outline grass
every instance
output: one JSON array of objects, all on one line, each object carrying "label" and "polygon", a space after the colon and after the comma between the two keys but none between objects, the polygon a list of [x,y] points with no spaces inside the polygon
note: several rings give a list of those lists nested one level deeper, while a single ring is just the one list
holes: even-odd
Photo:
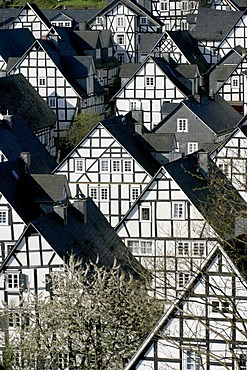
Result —
[{"label": "grass", "polygon": [[[69,9],[77,9],[94,8],[101,9],[105,7],[107,3],[107,0],[63,0],[58,2],[57,0],[36,0],[38,1],[34,1],[40,9],[48,9],[55,8],[61,5],[65,6]],[[25,5],[27,1],[28,0],[14,0],[9,7],[21,7]]]}]

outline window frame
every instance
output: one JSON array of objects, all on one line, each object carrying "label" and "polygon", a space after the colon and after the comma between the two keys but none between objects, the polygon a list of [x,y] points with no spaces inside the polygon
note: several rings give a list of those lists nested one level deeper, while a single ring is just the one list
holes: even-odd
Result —
[{"label": "window frame", "polygon": [[19,291],[20,287],[19,277],[19,273],[17,272],[9,272],[5,274],[6,280],[6,290],[9,291]]},{"label": "window frame", "polygon": [[237,76],[232,76],[231,79],[231,88],[235,90],[235,89],[239,89],[240,84],[239,81],[239,77]]},{"label": "window frame", "polygon": [[121,173],[121,160],[119,159],[112,159],[111,164],[112,169],[112,173]]},{"label": "window frame", "polygon": [[[75,173],[85,173],[85,159],[81,158],[76,158],[74,159],[75,163]],[[79,162],[81,164],[83,165],[81,166],[78,167]]]},{"label": "window frame", "polygon": [[177,275],[177,288],[180,289],[184,289],[184,288],[190,279],[191,275],[189,272],[178,272]]},{"label": "window frame", "polygon": [[154,76],[145,76],[145,87],[147,88],[151,88],[155,86],[155,80]]},{"label": "window frame", "polygon": [[[103,173],[110,173],[110,159],[101,159],[100,162],[100,172]],[[104,167],[103,163],[105,163],[106,164],[107,162],[107,169],[103,169]]]},{"label": "window frame", "polygon": [[[127,240],[127,244],[128,248],[133,255],[140,256],[140,255],[147,256],[153,256],[154,254],[154,244],[152,240],[145,240],[139,239],[136,239],[132,240]],[[134,243],[133,244],[133,245],[130,244]]]},{"label": "window frame", "polygon": [[141,15],[140,20],[140,25],[147,25],[148,21],[147,23],[147,17],[142,17]]},{"label": "window frame", "polygon": [[123,34],[117,34],[117,36],[116,34],[117,44],[121,46],[125,46],[125,35]]},{"label": "window frame", "polygon": [[123,162],[123,172],[126,173],[133,173],[133,163],[131,159],[124,159]]},{"label": "window frame", "polygon": [[151,222],[151,207],[149,206],[141,206],[140,209],[140,220],[143,222]]},{"label": "window frame", "polygon": [[[134,202],[139,198],[140,194],[140,189],[137,187],[131,187],[131,201]],[[133,193],[137,192],[136,193],[136,194]]]},{"label": "window frame", "polygon": [[9,224],[9,209],[5,206],[0,206],[0,226],[8,226]]},{"label": "window frame", "polygon": [[[175,220],[184,220],[186,218],[185,209],[185,202],[175,201],[173,202],[172,203],[172,219]],[[182,207],[182,208],[180,211],[179,208]],[[181,216],[178,215],[181,213]],[[178,209],[175,208],[179,207],[178,208]]]},{"label": "window frame", "polygon": [[191,154],[197,151],[198,151],[198,142],[188,142],[187,147],[187,154]]},{"label": "window frame", "polygon": [[38,86],[41,87],[46,87],[46,77],[38,77]]},{"label": "window frame", "polygon": [[103,201],[109,201],[109,188],[103,187],[99,189],[100,193],[100,200]]},{"label": "window frame", "polygon": [[98,188],[96,187],[89,187],[89,197],[93,200],[98,201]]},{"label": "window frame", "polygon": [[116,24],[117,28],[124,28],[125,26],[125,17],[122,15],[118,15],[116,18]]},{"label": "window frame", "polygon": [[160,2],[160,10],[163,11],[168,11],[169,9],[169,1],[165,0],[164,0]]},{"label": "window frame", "polygon": [[186,118],[177,118],[177,132],[188,132],[188,119]]}]

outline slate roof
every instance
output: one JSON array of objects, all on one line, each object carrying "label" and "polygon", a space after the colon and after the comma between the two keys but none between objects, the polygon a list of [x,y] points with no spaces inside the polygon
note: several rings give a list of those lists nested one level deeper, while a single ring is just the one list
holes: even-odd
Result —
[{"label": "slate roof", "polygon": [[243,56],[239,54],[236,50],[232,49],[222,58],[219,62],[212,66],[208,72],[209,78],[210,84],[209,82],[210,90],[216,92],[220,89],[222,85],[227,79],[231,77],[232,73],[235,71],[238,66],[246,56],[245,55]]},{"label": "slate roof", "polygon": [[120,66],[119,77],[122,78],[130,78],[138,69],[141,65],[141,63],[124,63]]},{"label": "slate roof", "polygon": [[157,171],[160,166],[150,153],[153,152],[153,147],[148,144],[148,142],[135,132],[135,127],[133,119],[131,118],[131,114],[127,114],[126,116],[119,116],[104,120],[100,122],[111,134],[130,154],[150,175],[154,175]]},{"label": "slate roof", "polygon": [[22,116],[25,121],[31,128],[33,132],[41,130],[48,127],[52,127],[56,121],[56,115],[43,99],[26,79],[21,73],[0,78],[0,112],[5,115],[7,111],[11,114],[15,115]]},{"label": "slate roof", "polygon": [[31,155],[31,166],[30,171],[33,173],[50,173],[56,167],[56,163],[54,159],[53,159],[40,141],[31,130],[30,128],[21,117],[13,116],[11,128],[10,128],[9,124],[4,121],[0,121],[0,149],[10,162],[19,158],[21,152],[29,152]]},{"label": "slate roof", "polygon": [[13,21],[19,12],[19,9],[17,8],[0,8],[0,29],[4,29],[9,27],[9,26]]},{"label": "slate roof", "polygon": [[196,39],[201,40],[214,40],[221,41],[227,35],[230,30],[237,22],[244,13],[245,12],[239,11],[222,11],[210,9],[199,7],[197,17],[196,26],[195,30],[191,31],[192,36]]},{"label": "slate roof", "polygon": [[[216,165],[208,157],[208,168],[209,178],[200,170],[201,162],[197,152],[167,164],[164,167],[170,174],[190,200],[201,213],[207,221],[213,228],[219,236],[225,240],[226,237],[235,236],[235,220],[242,214],[246,214],[247,208],[247,204],[238,193],[229,180],[227,180],[223,173],[217,169]],[[212,182],[210,182],[210,176],[214,176]]]},{"label": "slate roof", "polygon": [[233,107],[220,96],[217,94],[215,94],[213,99],[205,95],[201,95],[201,101],[199,102],[192,98],[181,102],[186,106],[197,116],[211,129],[216,133],[219,134],[224,132],[231,131],[235,128],[241,119],[242,115],[236,111]]},{"label": "slate roof", "polygon": [[44,191],[27,172],[26,165],[23,160],[17,159],[14,161],[0,162],[0,192],[7,200],[21,218],[26,224],[31,221],[41,216],[42,212],[41,208],[36,200],[38,198],[46,198],[47,201],[47,196]]},{"label": "slate roof", "polygon": [[92,23],[95,18],[104,15],[108,12],[119,3],[123,4],[127,7],[131,9],[134,13],[140,16],[144,16],[142,15],[144,14],[156,24],[160,26],[164,25],[163,24],[159,19],[155,17],[152,13],[142,6],[135,1],[133,0],[113,0],[111,3],[107,4],[108,5],[95,16],[90,19],[89,18],[88,24]]},{"label": "slate roof", "polygon": [[18,16],[24,9],[28,9],[29,8],[33,10],[43,23],[47,28],[48,29],[50,29],[52,26],[50,22],[46,17],[44,14],[35,3],[29,3],[27,2],[19,12],[17,15],[18,18]]},{"label": "slate roof", "polygon": [[172,151],[170,150],[174,149],[174,145],[176,142],[176,138],[174,133],[161,133],[157,134],[153,133],[143,133],[143,138],[148,142],[150,146],[152,146],[156,152],[166,153]]},{"label": "slate roof", "polygon": [[100,32],[101,31],[91,30],[86,30],[82,31],[74,31],[75,34],[79,36],[80,40],[80,46],[85,49],[90,50],[90,49],[95,50],[98,43]]},{"label": "slate roof", "polygon": [[0,29],[0,54],[7,63],[9,57],[21,57],[30,47],[33,43],[34,43],[35,39],[33,35],[30,31],[29,29],[22,28],[20,29]]},{"label": "slate roof", "polygon": [[150,52],[157,43],[163,36],[162,34],[156,33],[139,33],[137,37],[140,37],[139,48],[139,53],[149,54]]},{"label": "slate roof", "polygon": [[58,19],[60,14],[63,13],[74,20],[78,23],[79,23],[87,21],[98,14],[101,11],[98,9],[66,9],[62,8],[64,9],[52,9],[42,10],[42,11],[47,18],[52,22],[55,18]]},{"label": "slate roof", "polygon": [[46,202],[46,201],[51,199],[55,202],[60,202],[66,198],[65,191],[66,188],[66,193],[70,197],[71,197],[70,192],[68,185],[66,176],[64,175],[42,174],[32,174],[32,178],[45,190],[45,194],[41,194],[39,199],[38,196],[36,199],[42,203]]},{"label": "slate roof", "polygon": [[198,43],[196,39],[192,36],[189,31],[166,31],[167,33],[188,60],[190,64],[196,64],[198,67],[201,74],[203,74],[208,70],[210,66],[209,65],[202,54],[197,45]]}]

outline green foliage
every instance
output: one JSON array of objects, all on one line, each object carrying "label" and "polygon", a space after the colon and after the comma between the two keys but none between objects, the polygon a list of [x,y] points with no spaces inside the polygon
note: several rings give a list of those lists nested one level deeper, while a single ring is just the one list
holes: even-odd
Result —
[{"label": "green foliage", "polygon": [[56,369],[63,358],[64,363],[61,368],[92,370],[116,370],[121,368],[135,351],[147,335],[161,314],[161,304],[149,296],[143,282],[125,276],[120,270],[118,266],[114,266],[109,270],[96,264],[90,263],[83,267],[81,261],[76,261],[71,256],[69,264],[64,266],[64,270],[51,275],[53,293],[50,298],[43,294],[37,295],[27,292],[18,309],[22,316],[28,312],[29,318],[27,325],[22,319],[22,324],[16,332],[11,341],[13,348],[20,349],[26,368],[31,368],[34,360],[38,358],[39,362],[44,364],[44,369]]},{"label": "green foliage", "polygon": [[81,113],[76,116],[75,120],[72,124],[68,129],[66,133],[66,134],[62,140],[62,142],[65,147],[66,148],[70,150],[74,148],[99,121],[99,115],[96,113]]}]

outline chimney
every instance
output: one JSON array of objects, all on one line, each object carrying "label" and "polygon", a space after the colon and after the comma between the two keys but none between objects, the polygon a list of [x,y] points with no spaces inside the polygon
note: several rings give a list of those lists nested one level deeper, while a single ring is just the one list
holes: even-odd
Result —
[{"label": "chimney", "polygon": [[12,130],[13,124],[13,115],[9,115],[8,113],[8,111],[6,115],[3,115],[4,122],[5,122],[10,130]]},{"label": "chimney", "polygon": [[54,211],[60,216],[64,223],[64,225],[66,225],[68,221],[68,207],[65,205],[64,205],[58,204],[60,205],[55,205],[54,207]]},{"label": "chimney", "polygon": [[31,166],[31,156],[30,152],[21,152],[20,154],[20,158],[25,162],[28,168]]},{"label": "chimney", "polygon": [[132,117],[134,121],[135,128],[135,132],[141,135],[143,134],[143,110],[132,110]]},{"label": "chimney", "polygon": [[84,218],[84,223],[87,223],[87,209],[86,198],[79,198],[74,201],[73,206],[77,209],[83,214]]},{"label": "chimney", "polygon": [[204,178],[208,180],[210,176],[209,175],[209,157],[208,152],[199,152],[197,153],[198,157],[198,172],[200,172],[203,176]]}]

